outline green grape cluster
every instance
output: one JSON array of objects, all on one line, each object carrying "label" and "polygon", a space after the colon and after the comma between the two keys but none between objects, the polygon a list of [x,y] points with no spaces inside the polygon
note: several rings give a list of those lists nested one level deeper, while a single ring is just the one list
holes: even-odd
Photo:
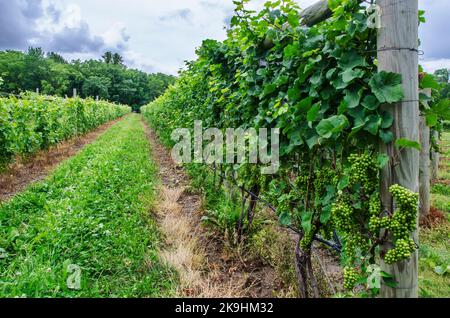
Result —
[{"label": "green grape cluster", "polygon": [[381,200],[378,193],[374,193],[370,198],[369,203],[369,212],[371,216],[378,216],[380,213],[382,209],[381,202]]},{"label": "green grape cluster", "polygon": [[374,157],[368,154],[351,154],[348,159],[351,165],[350,171],[349,175],[351,184],[361,183],[364,187],[367,192],[371,192],[377,187],[378,181],[379,170],[376,161]]},{"label": "green grape cluster", "polygon": [[329,168],[322,168],[321,170],[317,170],[315,173],[314,186],[315,192],[315,196],[318,197],[322,197],[325,193],[326,195],[326,190],[327,186],[331,184],[336,176],[336,172],[333,170]]},{"label": "green grape cluster", "polygon": [[372,216],[369,221],[369,229],[371,233],[376,233],[382,229],[386,229],[391,227],[391,218],[389,217],[383,217],[381,218],[376,216]]},{"label": "green grape cluster", "polygon": [[407,240],[403,239],[398,239],[395,243],[395,248],[392,249],[387,252],[384,258],[384,259],[387,264],[391,264],[410,258],[412,253],[417,249],[415,242],[411,239]]},{"label": "green grape cluster", "polygon": [[350,267],[345,267],[344,270],[344,286],[346,290],[353,290],[358,281],[358,276],[359,276],[356,270]]},{"label": "green grape cluster", "polygon": [[348,233],[345,239],[345,243],[344,250],[346,255],[351,259],[355,260],[357,255],[360,255],[361,253],[369,248],[369,245],[368,240],[363,237],[359,231],[353,231],[349,233]]},{"label": "green grape cluster", "polygon": [[398,207],[392,216],[378,217],[376,211],[380,211],[379,207],[380,203],[373,198],[374,202],[370,204],[370,212],[371,216],[369,222],[369,229],[373,234],[383,229],[387,229],[391,232],[395,239],[394,248],[388,251],[385,256],[386,263],[390,264],[409,258],[416,248],[417,248],[415,244],[410,238],[411,234],[417,227],[417,216],[418,196],[419,195],[399,185],[392,185],[389,190],[395,200]]},{"label": "green grape cluster", "polygon": [[388,228],[393,234],[395,237],[400,238],[408,238],[410,234],[411,231],[407,225],[407,223],[401,214],[395,214],[392,218],[392,219]]},{"label": "green grape cluster", "polygon": [[419,197],[418,194],[411,191],[398,185],[394,185],[389,189],[392,195],[396,201],[399,209],[395,213],[393,219],[392,226],[395,226],[390,230],[398,232],[400,237],[401,236],[406,234],[415,230],[417,226],[417,219],[418,201]]},{"label": "green grape cluster", "polygon": [[322,237],[328,240],[332,240],[333,238],[334,233],[335,229],[331,221],[327,223],[322,225],[320,229],[320,233]]},{"label": "green grape cluster", "polygon": [[354,228],[354,224],[352,220],[353,210],[352,206],[347,203],[343,201],[338,201],[332,205],[332,209],[331,212],[333,221],[336,228],[342,231],[347,232],[351,232]]},{"label": "green grape cluster", "polygon": [[396,185],[392,185],[390,188],[390,192],[399,205],[406,207],[412,208],[416,208],[417,206],[418,198],[418,194],[411,191],[397,184]]},{"label": "green grape cluster", "polygon": [[394,248],[387,252],[384,259],[386,263],[391,264],[403,260],[408,259],[417,248],[416,244],[414,242],[410,237],[411,233],[417,228],[417,220],[418,194],[398,185],[394,185],[390,187],[390,191],[397,204],[398,208],[391,218],[389,226],[387,228],[391,231],[395,238]]}]

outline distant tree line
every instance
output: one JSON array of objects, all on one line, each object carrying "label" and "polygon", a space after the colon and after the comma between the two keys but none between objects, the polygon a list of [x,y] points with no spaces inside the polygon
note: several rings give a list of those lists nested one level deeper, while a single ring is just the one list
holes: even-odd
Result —
[{"label": "distant tree line", "polygon": [[450,98],[450,69],[438,69],[434,74],[437,80],[440,83],[441,87],[440,91],[441,97],[442,99],[446,98]]},{"label": "distant tree line", "polygon": [[66,61],[61,55],[54,52],[45,53],[41,48],[29,48],[27,52],[9,50],[0,52],[0,91],[15,94],[25,91],[34,91],[38,88],[41,93],[50,95],[67,96],[72,96],[74,87],[80,97],[98,97],[105,100],[130,105],[136,110],[153,100],[162,94],[170,84],[174,83],[176,77],[160,73],[150,74],[137,70],[127,68],[124,64],[123,57],[117,53],[107,52],[102,56],[102,60],[89,60],[85,61],[75,60],[71,62]]},{"label": "distant tree line", "polygon": [[[439,90],[440,94],[438,98],[438,100],[446,99],[450,99],[450,69],[447,69],[443,68],[445,69],[440,69],[435,72],[434,75],[440,86]],[[444,125],[444,129],[449,130],[450,128],[450,122],[445,120]]]}]

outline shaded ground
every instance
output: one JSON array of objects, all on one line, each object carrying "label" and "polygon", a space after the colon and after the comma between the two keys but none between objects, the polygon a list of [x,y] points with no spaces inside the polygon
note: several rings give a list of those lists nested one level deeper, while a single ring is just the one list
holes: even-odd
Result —
[{"label": "shaded ground", "polygon": [[161,196],[161,201],[158,213],[161,227],[166,236],[166,240],[168,245],[161,255],[180,272],[181,280],[181,288],[179,292],[182,296],[193,297],[247,297],[258,298],[273,297],[280,288],[281,284],[273,268],[253,258],[248,259],[240,253],[228,248],[221,235],[202,225],[202,199],[200,195],[188,190],[190,182],[182,168],[173,162],[167,149],[163,147],[153,131],[145,124],[147,133],[152,147],[153,158],[159,167],[159,172],[162,183]]},{"label": "shaded ground", "polygon": [[432,229],[441,225],[446,222],[447,222],[445,214],[441,211],[433,207],[430,208],[430,214],[425,217],[421,217],[420,222],[420,226],[423,228]]},{"label": "shaded ground", "polygon": [[0,202],[8,200],[16,194],[24,190],[29,184],[43,180],[58,164],[70,157],[75,155],[85,146],[91,143],[110,127],[121,119],[118,119],[105,124],[99,127],[95,130],[83,136],[79,136],[59,144],[47,150],[43,150],[28,158],[17,158],[16,162],[8,167],[8,169],[0,174]]}]

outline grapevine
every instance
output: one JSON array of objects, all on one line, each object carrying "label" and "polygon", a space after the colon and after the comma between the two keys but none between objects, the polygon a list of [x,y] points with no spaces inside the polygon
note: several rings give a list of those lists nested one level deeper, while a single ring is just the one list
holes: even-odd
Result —
[{"label": "grapevine", "polygon": [[83,134],[97,127],[106,122],[120,117],[132,111],[130,107],[91,99],[67,99],[27,93],[20,98],[13,97],[7,98],[0,98],[0,164],[5,164],[11,161],[14,156],[18,155],[22,156],[33,153],[40,149],[43,149],[74,136]]},{"label": "grapevine", "polygon": [[333,13],[329,19],[309,28],[300,26],[300,12],[296,3],[290,0],[267,2],[262,11],[254,12],[246,9],[246,0],[237,0],[236,13],[225,41],[206,40],[197,51],[198,59],[189,63],[176,84],[161,97],[142,109],[145,117],[168,145],[173,144],[169,134],[174,128],[192,127],[195,120],[202,120],[204,126],[217,127],[224,132],[228,128],[280,128],[280,161],[282,165],[278,173],[268,176],[261,176],[259,166],[224,164],[223,169],[234,172],[234,177],[241,186],[258,189],[261,197],[275,207],[281,225],[293,229],[300,237],[297,250],[297,262],[306,260],[299,268],[304,269],[308,262],[316,234],[329,239],[336,232],[343,240],[342,258],[344,264],[351,268],[346,270],[346,287],[352,287],[358,283],[357,275],[364,277],[367,265],[377,262],[376,247],[383,243],[382,230],[391,231],[397,240],[396,250],[385,255],[386,261],[405,257],[412,249],[409,238],[415,229],[412,222],[417,199],[399,186],[391,188],[392,194],[399,203],[399,211],[383,211],[380,196],[380,185],[379,143],[393,143],[393,134],[389,131],[394,119],[380,107],[387,100],[394,103],[403,99],[401,75],[377,71],[376,58],[376,36],[367,26],[365,8],[356,0],[329,2]]},{"label": "grapevine", "polygon": [[[350,264],[358,264],[362,267],[373,263],[375,258],[373,246],[383,243],[379,239],[381,230],[387,231],[384,235],[391,234],[394,238],[394,246],[384,254],[384,261],[389,264],[408,259],[417,248],[416,244],[411,238],[412,233],[416,230],[416,223],[418,200],[418,195],[398,185],[390,186],[390,192],[398,207],[396,211],[386,216],[381,209],[381,202],[376,184],[379,179],[376,160],[367,154],[351,154],[349,158],[349,166],[347,170],[350,177],[349,185],[341,195],[339,200],[333,204],[332,213],[333,221],[336,227],[344,237],[346,241],[344,252]],[[353,289],[353,271],[347,268],[344,272],[345,284],[347,289]],[[355,196],[352,189],[357,189],[359,194],[364,193],[369,199],[365,202],[357,202],[360,196]],[[364,212],[367,208],[368,213]]]}]

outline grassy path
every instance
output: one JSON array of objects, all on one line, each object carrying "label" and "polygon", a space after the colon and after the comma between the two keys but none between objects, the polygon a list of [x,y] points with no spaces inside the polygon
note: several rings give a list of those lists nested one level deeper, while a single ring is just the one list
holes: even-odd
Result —
[{"label": "grassy path", "polygon": [[[174,281],[174,273],[157,259],[157,250],[160,239],[155,223],[148,215],[155,194],[156,170],[150,160],[149,147],[139,116],[133,114],[112,127],[96,141],[76,156],[62,164],[54,173],[41,183],[36,184],[0,207],[0,297],[156,297],[172,295]],[[78,266],[81,270],[81,285],[79,289],[68,289],[68,279],[72,288],[77,287]]]},{"label": "grassy path", "polygon": [[117,119],[104,124],[90,132],[84,135],[74,137],[68,140],[59,143],[45,150],[41,150],[34,154],[22,158],[18,157],[15,162],[7,167],[3,172],[0,167],[0,201],[6,201],[27,188],[31,184],[43,180],[63,161],[74,156],[87,145],[93,142],[113,125],[122,119]]},{"label": "grassy path", "polygon": [[432,229],[421,229],[420,234],[420,240],[421,244],[420,248],[419,277],[420,297],[441,297],[450,298],[450,132],[443,133],[442,146],[443,153],[441,157],[439,176],[439,181],[433,186],[431,195],[432,201],[432,206],[440,210],[444,213],[446,220]]}]

